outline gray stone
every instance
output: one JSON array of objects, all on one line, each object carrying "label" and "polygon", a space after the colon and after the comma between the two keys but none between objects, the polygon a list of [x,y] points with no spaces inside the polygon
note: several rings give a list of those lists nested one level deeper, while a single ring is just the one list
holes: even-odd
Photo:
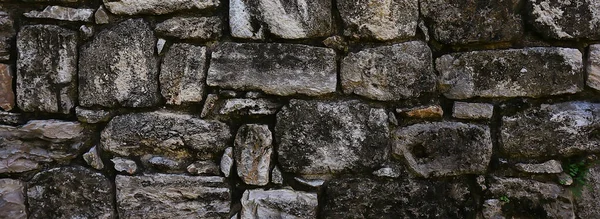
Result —
[{"label": "gray stone", "polygon": [[0,124],[3,124],[16,125],[25,123],[25,118],[19,113],[15,113],[0,111]]},{"label": "gray stone", "polygon": [[410,118],[423,119],[438,119],[442,118],[444,113],[442,107],[438,105],[431,105],[429,106],[422,106],[410,108],[402,109],[396,109],[396,112],[401,114],[402,116]]},{"label": "gray stone", "polygon": [[231,147],[227,147],[229,148],[226,148],[222,156],[220,163],[220,169],[222,173],[223,173],[225,177],[229,177],[229,176],[231,173],[231,169],[232,169],[234,165],[233,148]]},{"label": "gray stone", "polygon": [[0,125],[0,173],[16,173],[39,169],[45,164],[52,162],[62,164],[67,164],[89,146],[91,138],[89,130],[85,130],[81,123],[53,120],[31,120],[27,124],[17,127]]},{"label": "gray stone", "polygon": [[239,128],[234,141],[234,156],[237,167],[237,174],[246,184],[263,186],[269,183],[269,171],[273,149],[272,142],[272,135],[267,125],[251,124],[246,124]]},{"label": "gray stone", "polygon": [[461,119],[491,119],[493,115],[493,111],[494,105],[485,103],[474,103],[460,102],[456,101],[458,102],[454,102],[453,109],[453,117]]},{"label": "gray stone", "polygon": [[305,175],[318,175],[345,172],[353,172],[368,168],[374,168],[387,158],[390,141],[387,112],[383,109],[371,107],[356,100],[346,101],[324,101],[314,100],[308,101],[294,99],[277,114],[277,120],[275,130],[275,138],[279,145],[277,150],[279,163],[283,171]]},{"label": "gray stone", "polygon": [[439,88],[445,96],[451,99],[466,99],[474,97],[484,97],[488,98],[503,97],[536,97],[565,94],[572,94],[582,91],[584,86],[582,55],[580,51],[576,49],[552,47],[532,47],[534,48],[498,50],[477,51],[444,55],[436,60],[436,68],[440,73]]},{"label": "gray stone", "polygon": [[193,175],[219,175],[219,167],[215,162],[211,161],[196,161],[188,166],[187,169],[188,173],[189,173]]},{"label": "gray stone", "polygon": [[96,11],[94,14],[95,22],[97,24],[105,24],[109,23],[110,19],[109,13],[106,10],[102,4]]},{"label": "gray stone", "polygon": [[116,158],[112,158],[111,161],[114,165],[114,169],[118,172],[123,173],[133,174],[137,172],[137,165],[135,161],[129,159],[118,157],[114,157]]},{"label": "gray stone", "polygon": [[329,36],[334,31],[334,23],[332,13],[332,2],[328,0],[296,1],[266,0],[229,0],[229,23],[231,31],[231,35],[238,38],[257,39],[263,39],[268,33],[284,39],[295,39],[319,37]]},{"label": "gray stone", "polygon": [[94,15],[94,9],[84,9],[74,8],[59,6],[48,6],[42,11],[32,11],[22,14],[26,17],[30,18],[51,19],[67,21],[91,22]]},{"label": "gray stone", "polygon": [[212,54],[211,62],[207,78],[207,85],[230,89],[247,90],[261,90],[268,94],[285,96],[297,94],[303,94],[311,96],[316,96],[335,92],[337,83],[335,53],[332,49],[295,44],[261,43],[232,43],[226,42],[218,46]]},{"label": "gray stone", "polygon": [[17,40],[18,57],[17,64],[17,103],[20,109],[26,112],[43,112],[69,114],[76,104],[77,98],[76,76],[77,72],[77,32],[56,26],[52,25],[33,25],[22,27],[18,35]]},{"label": "gray stone", "polygon": [[348,52],[348,43],[344,41],[343,37],[339,36],[335,35],[337,36],[333,36],[326,38],[323,42],[323,44],[328,47],[345,53]]},{"label": "gray stone", "polygon": [[172,173],[177,173],[184,172],[184,169],[186,169],[187,160],[171,159],[167,157],[149,155],[145,155],[141,157],[141,161],[145,166],[150,167],[161,172]]},{"label": "gray stone", "polygon": [[394,0],[390,1],[350,0],[341,0],[337,2],[337,8],[344,23],[344,35],[356,38],[372,38],[383,41],[403,38],[407,38],[415,36],[419,11],[419,4],[418,0]]},{"label": "gray stone", "polygon": [[407,163],[411,170],[420,176],[425,177],[431,177],[452,176],[466,174],[481,174],[485,173],[492,156],[492,143],[490,129],[484,126],[454,122],[436,122],[432,123],[425,123],[399,128],[395,134],[395,143],[392,149],[394,155],[402,157]]},{"label": "gray stone", "polygon": [[306,186],[317,188],[321,187],[325,182],[325,180],[321,179],[307,179],[300,177],[294,177],[295,180],[299,183]]},{"label": "gray stone", "polygon": [[31,181],[27,184],[27,190],[29,218],[96,218],[109,219],[116,218],[114,207],[114,191],[112,183],[108,178],[99,173],[77,166],[72,167],[66,167],[56,168],[41,172],[35,175]]},{"label": "gray stone", "polygon": [[419,41],[412,41],[406,43],[377,47],[363,50],[356,53],[351,53],[341,61],[341,65],[340,76],[344,93],[352,93],[372,99],[384,101],[398,100],[418,97],[426,93],[431,93],[435,91],[436,87],[436,75],[433,70],[431,49],[424,43]]},{"label": "gray stone", "polygon": [[400,172],[391,167],[385,167],[377,170],[372,173],[373,175],[381,177],[396,178],[400,177]]},{"label": "gray stone", "polygon": [[589,45],[588,61],[587,64],[587,78],[586,82],[588,86],[596,90],[600,91],[600,44]]},{"label": "gray stone", "polygon": [[76,107],[76,109],[75,109],[77,117],[80,122],[90,123],[94,124],[95,123],[108,122],[114,116],[115,112],[109,110],[95,109],[89,109],[80,107]]},{"label": "gray stone", "polygon": [[279,167],[275,166],[271,172],[271,182],[278,185],[282,185],[283,183],[283,175]]},{"label": "gray stone", "polygon": [[81,47],[79,63],[79,102],[81,106],[88,107],[96,106],[111,107],[148,107],[156,105],[159,101],[158,82],[158,61],[154,54],[154,48],[156,39],[148,24],[141,19],[129,19],[107,29],[100,31],[91,42]]},{"label": "gray stone", "polygon": [[600,19],[598,15],[600,12],[600,2],[593,0],[568,1],[554,0],[527,0],[527,5],[526,9],[529,21],[537,32],[541,33],[542,36],[554,39],[600,39],[600,29],[599,25]]},{"label": "gray stone", "polygon": [[244,96],[245,98],[256,99],[263,98],[265,96],[262,92],[256,91],[248,91]]},{"label": "gray stone", "polygon": [[563,172],[564,173],[559,174],[558,176],[558,180],[559,184],[563,185],[568,186],[572,185],[574,182],[573,178],[568,174]]},{"label": "gray stone", "polygon": [[243,195],[241,200],[242,208],[240,216],[245,219],[272,218],[288,218],[292,219],[309,218],[317,218],[317,211],[318,203],[317,194],[287,189],[269,190],[265,191],[261,189],[255,189],[253,190],[246,190]]},{"label": "gray stone", "polygon": [[214,9],[220,5],[220,0],[103,0],[105,6],[111,13],[121,15],[136,15],[140,14],[149,15],[160,15],[187,10],[192,10],[196,11],[204,9]]},{"label": "gray stone", "polygon": [[222,25],[221,19],[218,17],[177,17],[169,19],[157,24],[155,30],[157,34],[163,36],[189,40],[212,40],[217,39],[221,37]]},{"label": "gray stone", "polygon": [[117,191],[117,195],[116,193],[119,216],[121,218],[226,218],[230,210],[230,191],[227,184],[222,177],[213,176],[209,177],[201,176],[191,176],[168,174],[151,174],[153,175],[133,176],[127,176],[117,175],[115,181]]},{"label": "gray stone", "polygon": [[481,2],[477,2],[473,0],[467,1],[439,0],[422,0],[420,10],[425,19],[431,22],[433,36],[437,41],[447,44],[463,44],[480,43],[503,42],[520,39],[524,33],[524,28],[522,19],[520,13],[520,0],[497,0]]},{"label": "gray stone", "polygon": [[228,99],[220,99],[219,100],[217,96],[212,102],[206,101],[204,109],[202,114],[206,116],[214,117],[218,118],[225,117],[225,118],[235,116],[257,116],[274,115],[281,108],[283,104],[274,101],[269,99],[242,99],[238,98]]},{"label": "gray stone", "polygon": [[0,179],[0,218],[21,219],[26,219],[27,217],[24,192],[25,190],[25,186],[24,182],[18,180],[8,179]]},{"label": "gray stone", "polygon": [[588,173],[585,178],[588,186],[583,186],[581,196],[575,197],[575,201],[577,213],[578,218],[600,218],[600,193],[597,192],[600,191],[600,165],[595,165],[590,168]]},{"label": "gray stone", "polygon": [[206,78],[205,70],[206,64],[206,47],[195,46],[188,44],[173,44],[163,59],[159,78],[160,82],[161,92],[168,104],[179,105],[183,103],[195,103],[202,101],[205,90],[204,82]]},{"label": "gray stone", "polygon": [[94,35],[94,27],[90,25],[81,25],[79,29],[80,36],[85,40],[89,39],[90,38]]},{"label": "gray stone", "polygon": [[562,173],[563,171],[562,164],[558,161],[554,160],[550,160],[543,163],[536,164],[532,164],[520,163],[516,164],[515,167],[517,170],[528,173],[551,173],[549,174]]},{"label": "gray stone", "polygon": [[0,10],[0,61],[5,61],[9,60],[12,48],[12,41],[15,36],[16,32],[14,26],[14,22],[9,15],[9,14],[4,11]]},{"label": "gray stone", "polygon": [[502,216],[502,203],[500,200],[496,199],[487,199],[489,200],[485,200],[483,205],[482,214],[484,219],[504,219],[506,218]]},{"label": "gray stone", "polygon": [[166,40],[162,38],[159,38],[157,41],[156,46],[156,50],[158,55],[162,54],[164,48],[166,43]]},{"label": "gray stone", "polygon": [[83,158],[86,162],[89,165],[94,168],[98,170],[100,170],[104,168],[104,164],[99,154],[96,146],[94,146],[87,152],[83,154]]},{"label": "gray stone", "polygon": [[200,114],[201,119],[202,118],[206,118],[212,111],[219,100],[219,95],[215,94],[208,94],[205,101],[204,100],[204,105]]},{"label": "gray stone", "polygon": [[559,156],[568,156],[580,153],[595,153],[600,151],[600,148],[596,147],[600,144],[600,104],[596,103],[578,102],[565,102],[551,105],[543,105],[529,109],[512,116],[503,116],[502,121],[500,140],[500,147],[505,155],[512,157],[529,158],[537,158]]},{"label": "gray stone", "polygon": [[8,111],[12,110],[15,105],[15,96],[13,90],[13,72],[11,69],[11,65],[0,64],[0,106],[4,111]]}]

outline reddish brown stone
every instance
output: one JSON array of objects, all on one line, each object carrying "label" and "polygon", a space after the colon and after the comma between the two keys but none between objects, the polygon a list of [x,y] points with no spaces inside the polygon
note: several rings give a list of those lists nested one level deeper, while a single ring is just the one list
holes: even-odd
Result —
[{"label": "reddish brown stone", "polygon": [[0,65],[0,108],[1,108],[6,111],[10,111],[14,107],[15,101],[14,94],[12,86],[12,74],[11,69],[9,65],[1,64]]}]

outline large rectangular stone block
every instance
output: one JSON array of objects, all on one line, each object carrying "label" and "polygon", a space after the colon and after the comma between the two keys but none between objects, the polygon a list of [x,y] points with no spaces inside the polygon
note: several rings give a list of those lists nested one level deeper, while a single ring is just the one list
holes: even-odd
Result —
[{"label": "large rectangular stone block", "polygon": [[551,0],[527,0],[526,5],[529,21],[533,26],[535,30],[542,34],[542,36],[553,39],[569,40],[570,39],[600,39],[600,3],[596,0],[577,0],[573,1]]},{"label": "large rectangular stone block", "polygon": [[220,4],[220,0],[103,0],[105,6],[111,13],[121,15],[136,15],[140,14],[159,15],[171,13],[186,10],[195,10],[210,9],[218,7]]}]

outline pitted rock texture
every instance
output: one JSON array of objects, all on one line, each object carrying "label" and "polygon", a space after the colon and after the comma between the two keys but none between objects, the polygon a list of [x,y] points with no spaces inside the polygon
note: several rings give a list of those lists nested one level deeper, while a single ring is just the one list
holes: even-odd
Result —
[{"label": "pitted rock texture", "polygon": [[282,104],[273,100],[261,98],[259,99],[243,99],[239,98],[225,99],[220,99],[217,97],[214,99],[210,99],[213,101],[206,101],[205,106],[202,112],[202,115],[210,117],[222,118],[226,118],[244,116],[261,116],[272,115],[276,114],[278,110],[282,107]]},{"label": "pitted rock texture", "polygon": [[491,119],[493,115],[494,104],[478,103],[458,102],[454,102],[453,109],[453,117],[461,119]]},{"label": "pitted rock texture", "polygon": [[436,76],[433,70],[431,49],[424,43],[419,41],[413,41],[405,43],[366,49],[355,53],[351,53],[341,61],[341,65],[340,76],[344,93],[352,93],[372,99],[384,101],[398,100],[418,97],[423,94],[435,92],[436,86]]},{"label": "pitted rock texture", "polygon": [[474,97],[484,97],[488,98],[501,97],[538,97],[565,94],[573,94],[583,90],[584,84],[582,54],[576,49],[552,47],[535,47],[523,49],[493,50],[448,54],[436,59],[436,69],[440,72],[439,89],[445,96],[451,99],[466,99]]},{"label": "pitted rock texture", "polygon": [[527,10],[529,18],[528,22],[532,24],[536,31],[540,33],[545,37],[553,39],[600,39],[600,9],[600,2],[593,0],[563,1],[558,0],[527,0]]},{"label": "pitted rock texture", "polygon": [[216,17],[176,17],[164,21],[157,24],[155,30],[158,35],[169,37],[173,37],[181,39],[194,40],[212,40],[221,37],[222,26],[220,18]]},{"label": "pitted rock texture", "polygon": [[57,26],[51,25],[33,25],[23,27],[19,32],[17,39],[18,58],[17,65],[17,103],[20,109],[27,112],[43,112],[69,114],[74,107],[77,101],[77,86],[76,82],[77,66],[77,43],[78,37],[77,32]]},{"label": "pitted rock texture", "polygon": [[563,171],[562,165],[559,161],[555,160],[550,160],[545,162],[537,164],[523,163],[519,163],[515,165],[515,169],[516,169],[523,172],[532,173],[544,173],[546,174],[551,173],[549,174],[556,173],[562,173]]},{"label": "pitted rock texture", "polygon": [[267,190],[257,189],[252,190],[246,190],[243,195],[241,201],[242,207],[241,214],[241,218],[248,219],[271,218],[292,218],[296,219],[305,218],[317,218],[317,211],[318,203],[317,194],[299,191],[295,191],[288,189]]},{"label": "pitted rock texture", "polygon": [[75,111],[78,119],[79,121],[87,123],[95,123],[108,122],[113,117],[115,113],[107,110],[98,109],[96,110],[92,109],[88,109],[80,107],[76,107]]},{"label": "pitted rock texture", "polygon": [[450,176],[466,174],[480,174],[485,173],[492,156],[492,145],[491,134],[489,128],[477,125],[454,122],[436,122],[430,123],[418,124],[400,128],[395,132],[393,151],[394,155],[402,157],[407,163],[411,170],[423,177],[437,176]]},{"label": "pitted rock texture", "polygon": [[0,60],[5,61],[10,59],[10,55],[12,48],[13,50],[12,41],[14,38],[16,33],[14,25],[14,22],[8,13],[0,8]]},{"label": "pitted rock texture", "polygon": [[162,96],[165,98],[168,104],[179,105],[183,103],[201,102],[205,91],[205,86],[204,82],[206,78],[205,70],[207,65],[206,48],[183,43],[182,44],[173,44],[163,59],[161,66],[161,70],[159,78],[161,91]]},{"label": "pitted rock texture", "polygon": [[9,179],[0,179],[0,218],[21,219],[26,219],[27,215],[25,201],[25,183],[21,181],[17,180]]},{"label": "pitted rock texture", "polygon": [[418,0],[393,0],[389,1],[353,0],[341,0],[337,2],[337,8],[344,23],[344,35],[354,38],[371,38],[382,41],[389,40],[412,37],[415,35],[419,13],[419,5]]},{"label": "pitted rock texture", "polygon": [[451,44],[464,44],[511,41],[521,38],[524,32],[522,19],[519,10],[520,4],[520,0],[501,0],[483,1],[470,0],[464,1],[442,0],[421,0],[421,13],[427,21],[431,21],[433,37],[439,42]]},{"label": "pitted rock texture", "polygon": [[13,77],[13,72],[10,65],[2,64],[0,64],[0,106],[4,111],[8,111],[12,110],[15,105],[15,96],[14,94],[12,81]]},{"label": "pitted rock texture", "polygon": [[600,44],[593,44],[595,45],[590,45],[589,50],[588,56],[587,73],[587,78],[586,82],[588,86],[596,90],[600,91]]},{"label": "pitted rock texture", "polygon": [[101,174],[82,167],[75,166],[73,167],[66,167],[56,168],[41,172],[35,175],[27,185],[27,193],[29,209],[29,218],[94,218],[109,219],[116,218],[114,202],[114,190],[112,184],[109,179]]},{"label": "pitted rock texture", "polygon": [[580,153],[588,153],[600,151],[598,147],[600,143],[600,104],[596,103],[578,102],[566,102],[550,105],[545,104],[538,107],[534,107],[511,116],[503,116],[500,139],[500,145],[503,153],[511,157],[541,158],[561,155],[568,156]]},{"label": "pitted rock texture", "polygon": [[119,15],[138,15],[142,14],[151,15],[161,15],[176,12],[189,10],[192,11],[196,11],[204,9],[214,9],[220,5],[220,0],[103,0],[104,5],[111,13]]},{"label": "pitted rock texture", "polygon": [[115,181],[117,192],[117,205],[120,218],[151,218],[155,219],[162,218],[225,218],[229,214],[230,208],[230,190],[222,177],[213,176],[209,177],[199,176],[191,176],[168,174],[150,174],[152,175],[134,176],[127,176],[117,175]]},{"label": "pitted rock texture", "polygon": [[238,38],[257,39],[263,39],[267,34],[271,34],[279,38],[288,39],[295,39],[321,37],[327,36],[334,32],[334,24],[332,12],[332,2],[328,0],[294,1],[270,0],[229,0],[229,23],[231,31],[231,35]]},{"label": "pitted rock texture", "polygon": [[268,94],[287,96],[297,94],[316,96],[335,92],[337,79],[336,70],[335,52],[331,49],[294,44],[234,43],[225,42],[218,46],[212,54],[207,79],[207,85],[230,89],[247,90],[261,90]]},{"label": "pitted rock texture", "polygon": [[79,102],[81,106],[88,107],[96,106],[113,107],[119,106],[126,107],[149,107],[157,104],[159,100],[158,85],[158,62],[154,54],[156,39],[148,24],[143,19],[129,19],[98,33],[91,42],[82,46],[80,54],[79,65]]},{"label": "pitted rock texture", "polygon": [[126,173],[131,175],[137,172],[138,169],[135,161],[124,158],[118,157],[114,157],[116,158],[112,158],[111,161],[114,165],[114,169],[119,173]]},{"label": "pitted rock texture", "polygon": [[269,183],[269,170],[271,163],[271,159],[273,151],[272,141],[272,135],[267,125],[251,124],[240,126],[236,135],[234,143],[234,156],[237,167],[237,174],[246,184],[263,186]]},{"label": "pitted rock texture", "polygon": [[581,218],[596,218],[600,217],[600,194],[596,191],[600,191],[600,165],[595,165],[590,168],[586,178],[588,186],[584,186],[581,193],[581,196],[575,198],[575,202],[577,211],[577,216]]},{"label": "pitted rock texture", "polygon": [[307,175],[314,175],[356,171],[366,168],[372,168],[380,164],[388,156],[389,140],[389,130],[387,113],[384,109],[374,108],[355,100],[349,101],[335,101],[331,102],[314,100],[307,101],[294,99],[277,114],[277,121],[275,129],[275,138],[278,145],[278,159],[283,171]]},{"label": "pitted rock texture", "polygon": [[66,7],[58,6],[48,6],[42,11],[32,11],[22,14],[26,17],[31,18],[44,18],[68,21],[92,22],[94,13],[94,9],[82,9]]}]

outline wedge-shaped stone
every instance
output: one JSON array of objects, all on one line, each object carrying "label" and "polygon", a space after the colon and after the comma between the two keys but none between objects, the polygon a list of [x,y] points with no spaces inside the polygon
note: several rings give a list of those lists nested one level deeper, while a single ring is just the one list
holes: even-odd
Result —
[{"label": "wedge-shaped stone", "polygon": [[261,90],[268,94],[287,96],[295,94],[303,94],[311,96],[316,96],[335,92],[337,79],[336,70],[335,52],[331,49],[294,44],[260,43],[231,43],[227,42],[221,44],[212,54],[211,62],[207,78],[207,85],[230,89],[249,90]]},{"label": "wedge-shaped stone", "polygon": [[579,153],[593,153],[600,152],[600,103],[574,102],[566,102],[550,105],[545,104],[538,107],[529,109],[511,116],[503,116],[502,121],[500,140],[502,151],[507,155],[513,157],[535,158],[542,157],[567,156]]},{"label": "wedge-shaped stone", "polygon": [[48,6],[42,11],[32,11],[22,14],[26,17],[30,18],[53,19],[67,21],[73,21],[92,22],[94,14],[94,9],[82,9],[66,7],[58,6]]},{"label": "wedge-shaped stone", "polygon": [[269,173],[273,149],[272,142],[272,135],[267,125],[248,124],[240,127],[236,135],[234,143],[234,152],[235,162],[237,165],[237,174],[246,184],[263,186],[269,183]]},{"label": "wedge-shaped stone", "polygon": [[186,10],[191,10],[212,9],[218,7],[220,4],[220,0],[103,0],[105,6],[111,13],[121,15],[136,15],[140,14],[159,15],[171,13]]},{"label": "wedge-shaped stone", "polygon": [[547,37],[554,39],[600,39],[600,16],[597,15],[600,13],[600,2],[593,0],[563,1],[558,0],[527,0],[527,10],[530,24],[531,22],[536,31]]},{"label": "wedge-shaped stone", "polygon": [[173,44],[163,59],[159,78],[162,96],[166,99],[168,104],[179,105],[183,103],[198,102],[202,101],[205,90],[205,86],[204,81],[206,77],[205,70],[206,64],[206,48],[187,44]]},{"label": "wedge-shaped stone", "polygon": [[600,44],[594,44],[589,47],[588,59],[587,68],[587,78],[586,82],[588,86],[596,90],[600,91]]},{"label": "wedge-shaped stone", "polygon": [[536,97],[565,94],[573,94],[583,90],[584,83],[582,53],[576,49],[551,47],[533,47],[535,48],[499,50],[478,51],[462,53],[455,53],[442,56],[436,60],[436,68],[440,73],[439,88],[446,97],[453,99],[466,99],[474,97],[485,97],[489,98],[502,97]]},{"label": "wedge-shaped stone", "polygon": [[255,189],[253,190],[246,190],[243,195],[241,201],[242,207],[241,214],[241,218],[248,219],[271,218],[317,218],[317,211],[318,203],[317,194],[287,189],[269,190],[265,191],[261,189]]},{"label": "wedge-shaped stone", "polygon": [[115,181],[117,191],[116,195],[119,215],[120,218],[150,218],[154,219],[163,218],[226,218],[230,210],[230,191],[227,184],[222,177],[212,176],[207,177],[201,176],[193,176],[166,174],[151,174],[153,175],[133,176],[127,176],[117,175]]},{"label": "wedge-shaped stone", "polygon": [[198,40],[209,40],[216,39],[220,37],[222,28],[221,19],[218,17],[176,17],[164,21],[156,25],[155,31],[156,31],[158,35],[177,38],[181,39]]},{"label": "wedge-shaped stone", "polygon": [[418,0],[393,0],[389,1],[353,0],[341,0],[336,3],[345,26],[344,31],[344,35],[356,38],[373,38],[379,40],[389,40],[401,38],[413,37],[416,32],[417,23],[419,15],[419,4]]},{"label": "wedge-shaped stone", "polygon": [[21,181],[17,180],[9,179],[0,179],[0,204],[0,218],[23,219],[27,219],[27,212],[25,202],[25,193],[24,195],[25,187],[25,183]]}]

